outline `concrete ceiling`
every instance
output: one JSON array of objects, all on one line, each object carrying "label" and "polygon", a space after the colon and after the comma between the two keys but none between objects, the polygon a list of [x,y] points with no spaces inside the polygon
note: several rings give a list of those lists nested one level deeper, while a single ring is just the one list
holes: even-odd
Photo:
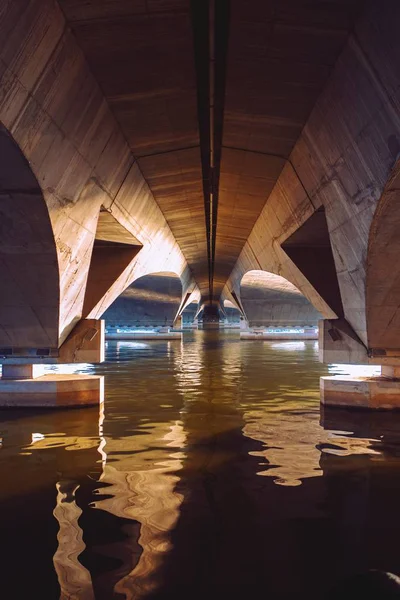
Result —
[{"label": "concrete ceiling", "polygon": [[211,284],[214,298],[218,298],[247,238],[269,195],[345,43],[362,0],[214,0],[103,0],[59,0],[68,21],[122,129],[136,159],[185,256],[205,299],[209,296]]},{"label": "concrete ceiling", "polygon": [[257,270],[247,272],[241,282],[241,288],[244,287],[257,290],[262,289],[280,292],[290,295],[302,296],[302,293],[291,283],[283,277],[268,272]]}]

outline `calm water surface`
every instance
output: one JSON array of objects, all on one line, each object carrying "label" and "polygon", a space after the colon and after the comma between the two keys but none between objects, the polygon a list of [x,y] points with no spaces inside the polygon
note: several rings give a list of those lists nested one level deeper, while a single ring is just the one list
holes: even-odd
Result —
[{"label": "calm water surface", "polygon": [[95,370],[106,376],[106,400],[102,414],[96,408],[67,411],[3,411],[0,416],[1,599],[75,600],[208,598],[321,598],[337,579],[364,568],[378,568],[400,573],[400,415],[329,412],[320,415],[318,380],[328,369],[318,362],[316,342],[240,342],[238,333],[199,332],[185,333],[183,342],[109,342],[106,363]]}]

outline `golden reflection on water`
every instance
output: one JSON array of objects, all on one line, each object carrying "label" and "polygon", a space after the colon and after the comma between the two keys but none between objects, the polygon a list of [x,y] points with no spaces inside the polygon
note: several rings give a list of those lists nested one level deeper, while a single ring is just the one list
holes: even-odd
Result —
[{"label": "golden reflection on water", "polygon": [[[179,508],[183,497],[174,491],[178,479],[176,472],[181,469],[184,456],[181,450],[185,445],[185,434],[179,420],[173,423],[160,425],[148,422],[148,431],[140,441],[127,436],[117,440],[105,437],[106,443],[103,449],[115,455],[124,453],[122,458],[111,464],[104,463],[100,481],[108,484],[104,494],[112,497],[102,498],[102,489],[99,493],[99,501],[94,503],[94,508],[105,510],[118,517],[135,520],[140,523],[140,536],[138,541],[143,550],[134,569],[119,581],[115,587],[115,592],[121,594],[128,600],[143,597],[155,588],[156,582],[152,576],[162,561],[164,556],[171,548],[168,533],[175,525],[179,517]],[[138,463],[134,453],[145,453],[146,457],[143,464]]]},{"label": "golden reflection on water", "polygon": [[56,484],[57,490],[57,497],[56,506],[53,513],[59,524],[59,531],[57,536],[58,546],[53,560],[61,590],[60,600],[95,600],[90,573],[79,561],[79,556],[85,548],[83,540],[83,533],[78,521],[82,512],[75,502],[75,496],[79,485],[71,481],[61,481]]},{"label": "golden reflection on water", "polygon": [[[109,361],[97,370],[106,374],[106,402],[100,414],[96,410],[33,414],[24,412],[1,423],[0,475],[10,483],[0,494],[0,498],[10,512],[9,500],[34,493],[39,498],[56,488],[53,514],[59,527],[53,560],[62,599],[156,598],[159,590],[173,590],[176,584],[199,586],[229,578],[233,586],[254,571],[264,554],[263,535],[275,541],[275,558],[288,551],[279,539],[289,535],[293,509],[281,502],[281,495],[319,477],[331,482],[333,473],[363,472],[382,466],[399,469],[397,453],[387,455],[387,439],[395,449],[399,438],[396,427],[387,429],[387,424],[335,418],[323,416],[326,428],[320,425],[319,398],[319,377],[328,370],[318,363],[316,342],[266,342],[240,341],[236,332],[224,334],[212,331],[186,334],[183,342],[120,342],[107,344]],[[295,503],[303,519],[322,517],[320,499],[324,486],[311,493],[308,486]],[[204,573],[195,563],[205,561],[203,550],[196,550],[199,543],[207,545],[208,565]],[[276,518],[286,525],[287,533],[275,531]],[[364,485],[357,492],[363,498],[368,493]],[[114,523],[104,530],[102,523]],[[184,563],[181,571],[173,565]],[[248,558],[240,550],[247,547]],[[240,548],[233,554],[236,542]],[[218,555],[227,556],[226,563]]]}]

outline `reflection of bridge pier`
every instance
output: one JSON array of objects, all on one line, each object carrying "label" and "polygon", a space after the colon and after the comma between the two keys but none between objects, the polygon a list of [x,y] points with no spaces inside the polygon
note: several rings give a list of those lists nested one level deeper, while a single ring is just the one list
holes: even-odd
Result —
[{"label": "reflection of bridge pier", "polygon": [[[2,565],[2,596],[10,598],[41,597],[45,600],[59,597],[61,587],[65,598],[73,598],[82,583],[88,595],[75,597],[90,598],[90,577],[77,558],[84,548],[82,539],[80,499],[95,482],[101,471],[98,464],[99,428],[99,408],[92,408],[82,411],[36,412],[16,410],[4,412],[1,427],[3,442],[1,449],[0,479],[3,483],[0,499],[0,509],[2,513],[1,534],[3,542]],[[21,558],[26,550],[27,554],[23,561],[23,575],[21,576]]]},{"label": "reflection of bridge pier", "polygon": [[83,540],[83,533],[78,521],[82,513],[81,509],[77,506],[75,498],[79,486],[75,482],[61,481],[57,483],[57,502],[53,514],[59,524],[59,531],[57,536],[58,544],[53,560],[61,590],[60,600],[94,600],[94,593],[90,573],[79,561],[79,557],[85,548]]},{"label": "reflection of bridge pier", "polygon": [[[120,390],[117,407],[110,398],[109,410],[115,413],[103,425],[99,450],[102,458],[102,473],[97,486],[92,510],[85,511],[80,520],[85,533],[86,549],[82,556],[83,563],[90,568],[96,600],[109,600],[114,594],[133,599],[145,598],[159,584],[157,576],[159,569],[170,549],[170,531],[175,526],[182,498],[174,491],[179,475],[185,438],[180,421],[181,395],[173,375],[173,366],[181,360],[181,345],[161,342],[160,347],[167,348],[165,356],[160,362],[163,373],[163,392],[172,404],[168,409],[159,407],[160,381],[156,378],[149,378],[144,389],[139,388],[137,379],[134,394],[134,410],[132,410],[132,386]],[[126,364],[127,376],[131,373],[129,362],[121,362],[118,372],[108,376],[112,389],[113,377],[124,377],[122,370]],[[118,342],[119,359],[129,352],[130,343]],[[87,501],[93,501],[93,497],[88,496]],[[125,424],[121,430],[121,419]]]}]

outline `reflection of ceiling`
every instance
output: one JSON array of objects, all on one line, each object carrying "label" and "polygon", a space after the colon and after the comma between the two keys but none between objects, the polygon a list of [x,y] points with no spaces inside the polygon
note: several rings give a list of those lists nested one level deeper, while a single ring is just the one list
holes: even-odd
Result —
[{"label": "reflection of ceiling", "polygon": [[163,293],[152,290],[135,289],[130,287],[126,290],[119,296],[122,298],[129,299],[144,302],[149,301],[154,302],[179,304],[181,300],[181,296],[177,295],[172,296],[166,293]]},{"label": "reflection of ceiling", "polygon": [[[66,17],[163,213],[192,270],[204,297],[209,291],[209,246],[214,277],[214,295],[218,297],[260,212],[264,205],[352,28],[355,11],[365,0],[278,0],[232,0],[228,3],[205,0],[128,0],[101,1],[59,0]],[[230,10],[213,19],[208,13],[208,5],[230,5]],[[216,227],[206,216],[212,193],[217,215]],[[215,62],[210,61],[208,38],[210,31],[215,33]],[[215,81],[212,81],[211,63],[215,66]],[[214,244],[216,259],[212,262]]]},{"label": "reflection of ceiling", "polygon": [[241,282],[241,288],[257,288],[265,290],[278,291],[297,296],[302,296],[301,292],[296,287],[283,277],[264,271],[253,270],[247,273],[243,278]]},{"label": "reflection of ceiling", "polygon": [[149,301],[156,302],[180,304],[182,297],[182,285],[179,277],[170,273],[159,273],[141,277],[128,287],[119,297],[136,301]]}]

